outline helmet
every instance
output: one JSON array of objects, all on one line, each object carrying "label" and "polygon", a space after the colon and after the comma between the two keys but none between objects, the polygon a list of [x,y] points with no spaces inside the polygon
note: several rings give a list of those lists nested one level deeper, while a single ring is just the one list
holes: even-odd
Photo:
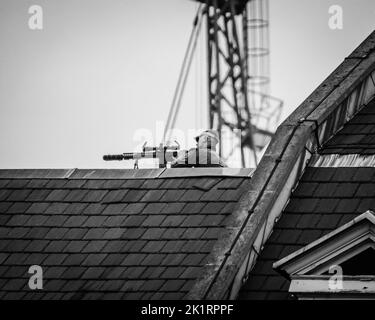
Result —
[{"label": "helmet", "polygon": [[198,143],[199,138],[203,136],[206,136],[215,139],[218,143],[219,141],[219,135],[217,130],[209,129],[206,130],[202,132],[202,133],[195,137],[195,139]]}]

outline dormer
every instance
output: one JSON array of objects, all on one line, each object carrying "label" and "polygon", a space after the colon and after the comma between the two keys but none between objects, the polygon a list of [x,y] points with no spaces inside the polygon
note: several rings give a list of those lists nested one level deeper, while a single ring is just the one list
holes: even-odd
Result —
[{"label": "dormer", "polygon": [[367,211],[349,222],[278,261],[273,264],[274,269],[291,281],[289,291],[293,295],[299,299],[361,299],[374,298],[375,290],[375,214],[371,211]]}]

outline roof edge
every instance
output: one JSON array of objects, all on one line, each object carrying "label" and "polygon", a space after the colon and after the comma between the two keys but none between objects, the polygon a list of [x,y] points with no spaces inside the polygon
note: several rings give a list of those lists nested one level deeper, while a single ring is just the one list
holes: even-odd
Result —
[{"label": "roof edge", "polygon": [[0,169],[0,179],[145,179],[166,178],[211,177],[250,177],[255,169],[245,168],[218,168],[195,168],[151,169]]}]

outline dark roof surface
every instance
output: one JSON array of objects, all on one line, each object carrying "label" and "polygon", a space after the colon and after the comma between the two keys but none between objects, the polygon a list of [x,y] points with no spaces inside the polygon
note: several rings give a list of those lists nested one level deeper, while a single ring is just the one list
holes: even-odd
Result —
[{"label": "dark roof surface", "polygon": [[328,141],[321,152],[323,154],[375,154],[375,100],[372,100],[369,104],[362,109],[356,116],[347,123],[344,126],[333,138]]},{"label": "dark roof surface", "polygon": [[347,167],[333,168],[322,168],[308,167],[302,177],[288,204],[282,214],[258,259],[254,268],[251,272],[248,280],[240,292],[239,299],[285,299],[289,297],[288,291],[290,282],[272,269],[273,263],[308,244],[348,222],[358,215],[366,211],[375,209],[375,168],[351,168]]},{"label": "dark roof surface", "polygon": [[[76,171],[40,170],[26,171],[8,170],[0,173],[0,299],[25,298],[86,299],[97,298],[148,299],[181,299],[187,294],[233,209],[250,179],[244,176],[219,176],[215,170],[214,176],[178,177],[173,169],[165,170],[162,175],[132,170],[124,174],[117,170]],[[44,288],[40,291],[31,291],[28,287],[28,268],[34,264],[42,266],[44,273]],[[128,179],[129,174],[146,178]]]}]

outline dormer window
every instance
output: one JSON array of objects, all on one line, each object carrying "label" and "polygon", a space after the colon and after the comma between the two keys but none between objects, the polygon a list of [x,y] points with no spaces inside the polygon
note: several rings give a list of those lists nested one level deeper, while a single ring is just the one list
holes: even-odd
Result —
[{"label": "dormer window", "polygon": [[346,224],[315,241],[295,252],[274,263],[273,268],[286,277],[291,281],[289,292],[300,299],[357,299],[374,298],[375,290],[375,214],[371,211],[367,211]]}]

